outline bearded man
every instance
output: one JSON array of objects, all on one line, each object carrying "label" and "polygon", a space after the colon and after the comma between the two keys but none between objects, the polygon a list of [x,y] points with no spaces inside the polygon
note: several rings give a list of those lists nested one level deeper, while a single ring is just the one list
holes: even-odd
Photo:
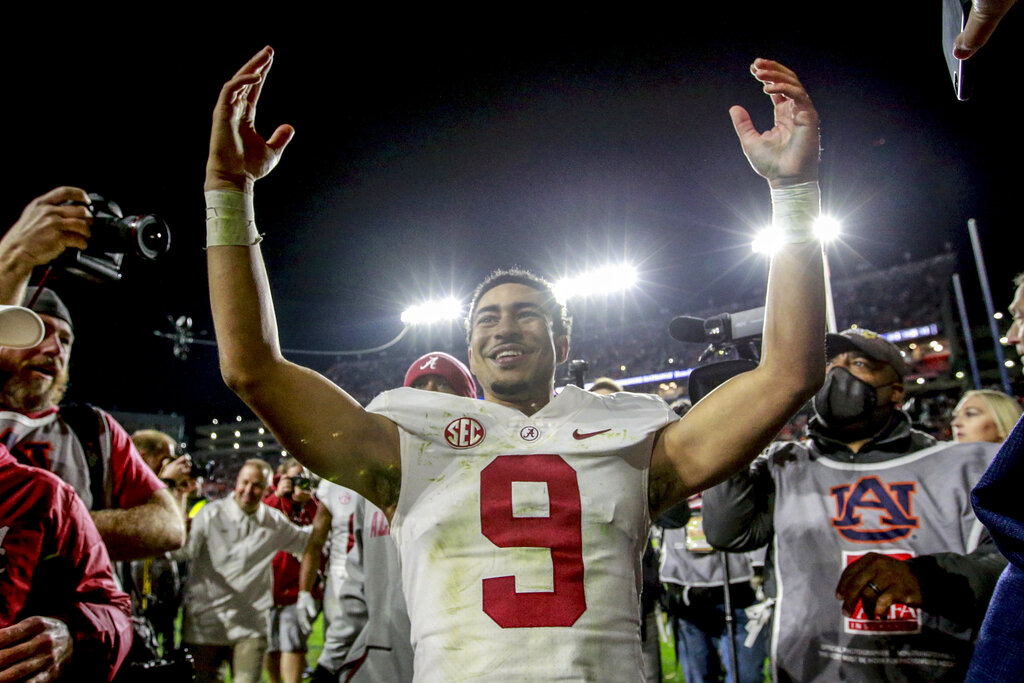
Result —
[{"label": "bearded man", "polygon": [[185,539],[184,523],[171,495],[142,459],[125,430],[106,412],[86,405],[58,407],[66,391],[74,334],[70,310],[53,290],[25,288],[34,267],[48,264],[67,248],[86,248],[91,220],[86,192],[78,188],[60,187],[32,201],[0,241],[0,304],[28,303],[44,322],[45,332],[41,343],[26,349],[0,347],[0,441],[20,463],[49,470],[71,485],[87,506],[113,561],[148,557],[181,547]]}]

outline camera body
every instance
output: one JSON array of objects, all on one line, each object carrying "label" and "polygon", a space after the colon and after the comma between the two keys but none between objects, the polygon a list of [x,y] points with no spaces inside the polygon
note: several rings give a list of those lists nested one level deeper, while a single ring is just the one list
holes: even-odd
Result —
[{"label": "camera body", "polygon": [[199,462],[193,461],[191,471],[192,478],[202,478],[208,481],[216,480],[215,473],[217,466],[217,461],[213,459],[209,459],[204,462]]},{"label": "camera body", "polygon": [[122,277],[120,272],[125,254],[131,253],[143,260],[156,260],[170,250],[171,233],[167,222],[156,214],[124,215],[119,205],[98,194],[90,193],[90,208],[93,218],[88,249],[83,251],[70,249],[56,262],[67,271],[94,281],[119,281]]},{"label": "camera body", "polygon": [[683,316],[673,319],[669,327],[670,334],[679,341],[708,344],[688,378],[688,394],[694,405],[715,388],[732,377],[757,367],[760,356],[760,344],[764,321],[765,307],[760,307],[736,313],[721,313],[705,319]]}]

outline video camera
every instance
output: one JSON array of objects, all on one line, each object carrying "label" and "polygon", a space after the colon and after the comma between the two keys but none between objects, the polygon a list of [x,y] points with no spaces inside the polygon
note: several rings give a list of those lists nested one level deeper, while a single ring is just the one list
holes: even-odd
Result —
[{"label": "video camera", "polygon": [[757,367],[760,356],[765,310],[765,306],[736,313],[721,313],[705,319],[689,316],[680,316],[673,319],[669,326],[669,332],[676,340],[692,343],[708,343],[708,347],[700,355],[697,366],[688,377],[688,392],[693,405],[719,385],[737,375]]}]

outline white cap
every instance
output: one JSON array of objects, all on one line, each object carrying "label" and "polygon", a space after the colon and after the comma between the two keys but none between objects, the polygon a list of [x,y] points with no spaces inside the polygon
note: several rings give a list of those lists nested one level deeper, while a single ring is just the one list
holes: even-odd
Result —
[{"label": "white cap", "polygon": [[37,314],[28,308],[17,306],[0,305],[0,346],[7,346],[17,348],[28,348],[38,345],[43,339],[45,330],[43,322]]}]

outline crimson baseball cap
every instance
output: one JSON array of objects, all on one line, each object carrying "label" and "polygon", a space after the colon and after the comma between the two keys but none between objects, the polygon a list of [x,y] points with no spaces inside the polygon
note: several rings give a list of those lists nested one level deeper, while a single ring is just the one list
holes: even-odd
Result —
[{"label": "crimson baseball cap", "polygon": [[446,353],[437,351],[425,354],[412,363],[405,376],[403,385],[409,387],[420,377],[428,375],[436,375],[445,379],[459,395],[469,398],[477,398],[476,383],[469,370],[461,361]]},{"label": "crimson baseball cap", "polygon": [[901,378],[907,374],[908,368],[901,352],[896,346],[877,333],[863,328],[851,328],[838,333],[830,333],[826,335],[826,358],[830,360],[841,353],[852,351],[860,351],[872,359],[889,364]]},{"label": "crimson baseball cap", "polygon": [[15,348],[30,348],[39,344],[44,338],[45,328],[43,323],[37,314],[26,308],[19,306],[0,305],[0,345]]}]

